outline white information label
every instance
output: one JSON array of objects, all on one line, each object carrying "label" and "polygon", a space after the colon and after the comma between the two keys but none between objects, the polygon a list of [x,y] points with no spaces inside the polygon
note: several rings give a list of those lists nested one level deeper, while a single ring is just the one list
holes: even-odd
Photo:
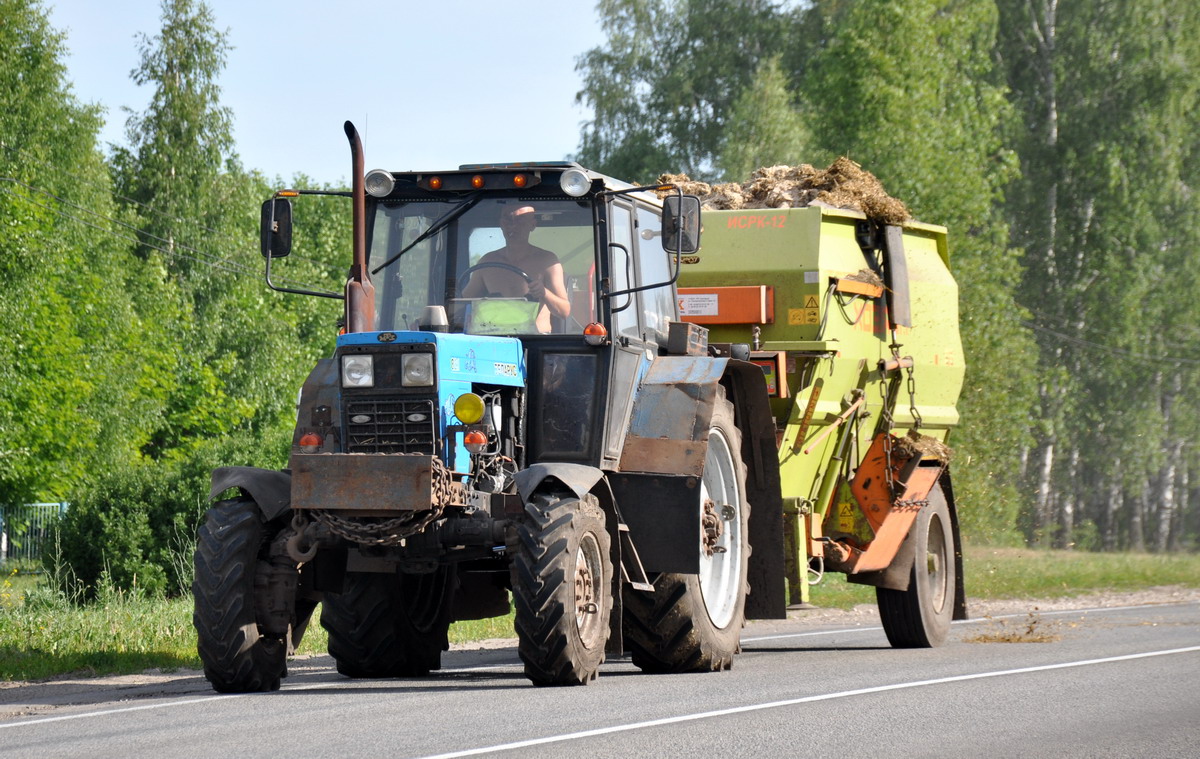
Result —
[{"label": "white information label", "polygon": [[805,271],[804,276],[804,282],[807,284],[816,284],[819,280],[819,271]]},{"label": "white information label", "polygon": [[715,293],[703,293],[699,294],[681,294],[679,298],[680,316],[715,316],[719,314],[719,296]]}]

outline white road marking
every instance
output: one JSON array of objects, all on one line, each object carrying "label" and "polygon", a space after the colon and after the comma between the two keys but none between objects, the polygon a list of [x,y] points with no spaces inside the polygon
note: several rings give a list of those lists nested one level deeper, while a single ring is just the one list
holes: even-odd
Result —
[{"label": "white road marking", "polygon": [[[1040,616],[1054,616],[1110,612],[1193,605],[1198,602],[1189,601],[1179,603],[1151,604],[1059,610],[1031,610],[1026,612],[1002,615],[992,615],[965,620],[954,621],[951,625],[968,625],[984,623],[995,620],[1014,619],[1027,619],[1031,613]],[[782,639],[861,632],[878,632],[884,629],[880,626],[870,626],[801,633],[785,634],[751,637],[743,637],[740,642],[745,643]]]},{"label": "white road marking", "polygon": [[1185,648],[1155,651],[1119,656],[1015,669],[987,672],[879,686],[703,712],[539,738],[427,756],[421,759],[451,759],[512,750],[667,725],[789,706],[934,685],[1078,667],[1200,651],[1200,645]]},{"label": "white road marking", "polygon": [[[252,693],[217,694],[176,701],[162,702],[66,715],[30,719],[4,723],[0,723],[0,730],[16,727],[158,709],[264,694]],[[875,626],[747,638],[742,639],[743,643],[780,639],[862,632],[882,631],[882,627]],[[1104,607],[1036,613],[1044,615],[1106,612],[1172,606],[1191,605],[1197,602],[1186,602],[1179,604],[1150,604],[1134,606]],[[493,671],[512,671],[522,668],[520,663],[442,669],[440,672],[448,674]],[[346,687],[346,680],[285,687],[285,691],[301,691],[340,688]],[[974,624],[994,619],[1025,618],[1026,613],[997,616],[957,622],[952,624]],[[883,687],[887,689],[950,681],[946,680]],[[1188,651],[1196,649],[1178,649],[1173,651],[1152,653],[1134,656],[1148,656]],[[540,739],[540,743],[573,739],[568,737]],[[821,697],[811,697],[806,700],[818,700],[840,696],[834,694]],[[976,676],[964,676],[968,679],[1006,673],[987,673]],[[855,695],[874,691],[851,691],[841,695]],[[444,756],[468,756],[472,754],[449,754]],[[573,734],[573,736],[586,737],[589,733]],[[1096,663],[1110,660],[1093,660],[1085,663]],[[1078,666],[1078,664],[1054,665],[1055,666]],[[638,723],[639,727],[655,723]],[[791,702],[781,702],[773,705],[784,705]],[[767,705],[752,708],[771,708]],[[1007,673],[1026,671],[1013,670]],[[694,715],[691,719],[702,718]]]}]

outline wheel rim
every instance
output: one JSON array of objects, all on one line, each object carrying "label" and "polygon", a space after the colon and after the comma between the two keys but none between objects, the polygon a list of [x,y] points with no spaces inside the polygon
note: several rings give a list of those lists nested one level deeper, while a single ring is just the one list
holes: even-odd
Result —
[{"label": "wheel rim", "polygon": [[598,604],[602,596],[603,569],[599,546],[594,536],[588,532],[581,540],[576,555],[574,586],[575,596],[575,620],[581,642],[588,648],[593,648],[602,637],[601,620]]},{"label": "wheel rim", "polygon": [[701,594],[711,621],[717,628],[723,628],[731,621],[737,608],[741,589],[742,543],[741,511],[742,507],[735,467],[728,440],[720,430],[715,428],[710,431],[704,471],[701,483],[701,503],[706,513],[718,517],[718,534],[701,532],[702,544],[699,579]]},{"label": "wheel rim", "polygon": [[933,610],[940,613],[944,607],[948,593],[947,583],[948,578],[947,555],[945,535],[941,519],[937,514],[932,514],[929,525],[925,561],[930,604]]}]

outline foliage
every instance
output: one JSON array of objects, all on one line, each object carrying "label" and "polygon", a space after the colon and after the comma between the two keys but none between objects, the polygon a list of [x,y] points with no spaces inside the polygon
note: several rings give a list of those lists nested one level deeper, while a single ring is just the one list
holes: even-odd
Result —
[{"label": "foliage", "polygon": [[584,53],[576,63],[584,84],[576,99],[592,108],[593,117],[584,130],[577,159],[592,168],[633,181],[653,181],[660,173],[684,171],[696,178],[712,178],[736,97],[755,77],[761,64],[784,49],[783,29],[787,24],[787,14],[771,0],[598,0],[597,9],[608,43]]},{"label": "foliage", "polygon": [[728,127],[723,136],[719,164],[725,178],[730,181],[741,181],[759,167],[800,163],[799,156],[805,156],[814,164],[826,163],[819,158],[805,155],[805,150],[812,147],[813,141],[803,112],[796,106],[780,64],[780,56],[764,61],[751,83],[739,94],[732,107]]},{"label": "foliage", "polygon": [[1185,539],[1184,514],[1197,508],[1188,472],[1195,471],[1198,407],[1194,400],[1200,362],[1199,310],[1194,298],[1180,296],[1197,282],[1197,139],[1191,123],[1200,90],[1200,13],[1194,3],[1160,0],[1114,4],[1092,0],[1060,5],[999,1],[1004,23],[999,51],[1024,126],[1012,136],[1021,156],[1025,177],[1008,195],[1015,240],[1025,248],[1025,273],[1017,295],[1028,307],[1041,352],[1038,442],[1030,452],[1029,489],[1038,495],[1021,521],[1030,537],[1062,546],[1079,541],[1077,525],[1093,524],[1103,548],[1154,546],[1158,551],[1181,546]]}]

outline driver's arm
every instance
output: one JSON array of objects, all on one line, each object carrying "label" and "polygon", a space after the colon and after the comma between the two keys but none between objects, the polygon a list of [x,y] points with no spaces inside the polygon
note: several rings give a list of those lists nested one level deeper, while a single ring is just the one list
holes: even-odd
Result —
[{"label": "driver's arm", "polygon": [[541,300],[554,315],[565,318],[569,316],[571,306],[565,284],[563,268],[561,263],[556,262],[545,270],[542,280],[544,284]]},{"label": "driver's arm", "polygon": [[[484,271],[475,271],[471,275],[467,283],[460,294],[460,297],[467,298],[472,298],[485,297],[488,293],[487,286],[484,280]],[[484,256],[478,263],[489,262],[490,254]]]}]

